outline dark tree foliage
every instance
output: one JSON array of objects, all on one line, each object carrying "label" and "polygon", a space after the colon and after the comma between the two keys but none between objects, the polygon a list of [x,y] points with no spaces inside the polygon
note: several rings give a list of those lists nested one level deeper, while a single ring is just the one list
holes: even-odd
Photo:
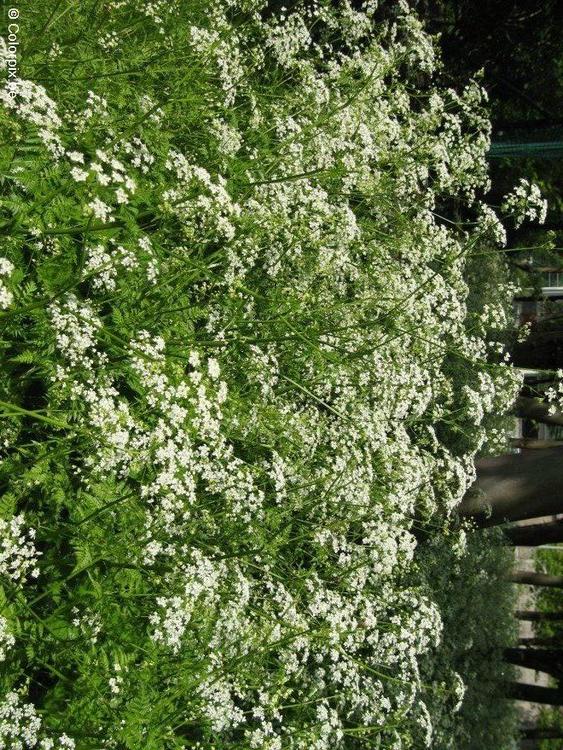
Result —
[{"label": "dark tree foliage", "polygon": [[[563,142],[563,4],[558,0],[485,0],[475,4],[474,0],[417,0],[416,6],[428,29],[439,36],[443,59],[442,76],[445,84],[458,88],[463,86],[469,76],[483,69],[483,84],[489,93],[494,142]],[[557,245],[562,247],[563,201],[560,187],[563,182],[563,158],[546,158],[548,149],[540,149],[537,156],[529,158],[507,158],[491,160],[492,184],[490,203],[496,203],[523,175],[539,183],[550,204],[547,224],[558,233]],[[521,229],[509,234],[509,245],[534,244],[523,242],[532,229]]]},{"label": "dark tree foliage", "polygon": [[493,123],[496,132],[519,132],[532,129],[539,130],[562,125],[563,93],[561,86],[561,71],[554,63],[561,60],[563,49],[561,26],[563,19],[563,7],[559,0],[482,0],[478,4],[471,0],[419,0],[417,6],[430,31],[440,34],[444,65],[443,75],[452,85],[463,79],[469,74],[483,68],[485,73],[485,84],[491,99]]}]

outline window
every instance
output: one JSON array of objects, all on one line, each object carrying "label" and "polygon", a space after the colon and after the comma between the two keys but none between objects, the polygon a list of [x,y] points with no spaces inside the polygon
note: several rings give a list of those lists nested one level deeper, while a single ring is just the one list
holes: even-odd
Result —
[{"label": "window", "polygon": [[542,274],[542,291],[545,296],[563,296],[563,271],[544,271]]}]

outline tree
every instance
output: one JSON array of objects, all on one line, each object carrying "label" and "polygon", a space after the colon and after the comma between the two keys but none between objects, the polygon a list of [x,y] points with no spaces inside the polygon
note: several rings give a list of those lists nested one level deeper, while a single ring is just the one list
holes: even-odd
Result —
[{"label": "tree", "polygon": [[535,622],[552,621],[563,621],[563,612],[553,612],[531,611],[522,611],[520,610],[515,612],[515,615],[518,619]]},{"label": "tree", "polygon": [[517,647],[504,649],[504,657],[507,662],[525,668],[546,673],[558,679],[563,678],[563,651],[556,649],[540,649]]},{"label": "tree", "polygon": [[542,740],[545,739],[558,739],[563,738],[563,728],[553,727],[548,728],[536,727],[522,729],[522,736],[526,739]]},{"label": "tree", "polygon": [[563,588],[563,576],[557,576],[531,571],[513,571],[506,576],[511,582],[540,586],[559,588]]},{"label": "tree", "polygon": [[[511,265],[527,273],[533,274],[537,274],[554,272],[558,272],[563,270],[561,266],[541,266],[536,265],[528,259],[528,260],[513,259],[509,261]],[[505,252],[510,252],[516,249],[510,248]]]},{"label": "tree", "polygon": [[563,447],[563,441],[558,440],[525,438],[513,438],[511,441],[512,446],[516,448],[531,450],[541,450],[547,448]]},{"label": "tree", "polygon": [[536,546],[544,544],[563,542],[563,519],[551,522],[529,525],[507,527],[503,529],[505,535],[510,542],[516,546]]},{"label": "tree", "polygon": [[526,647],[547,646],[551,646],[561,648],[563,647],[563,634],[549,637],[523,637],[519,639],[519,644]]},{"label": "tree", "polygon": [[524,451],[518,454],[509,454],[492,458],[482,458],[477,461],[477,480],[462,499],[458,511],[462,517],[471,518],[481,527],[559,513],[563,510],[563,481],[562,470],[563,448],[557,447],[534,451]]},{"label": "tree", "polygon": [[563,705],[563,690],[560,686],[554,687],[547,687],[516,682],[512,682],[507,684],[507,697],[517,700],[560,706]]}]

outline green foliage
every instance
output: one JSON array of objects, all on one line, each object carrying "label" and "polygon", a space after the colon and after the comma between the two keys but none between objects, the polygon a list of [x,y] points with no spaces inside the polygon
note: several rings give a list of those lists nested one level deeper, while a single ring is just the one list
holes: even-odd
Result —
[{"label": "green foliage", "polygon": [[434,598],[438,601],[444,620],[443,646],[422,668],[429,680],[452,669],[458,672],[466,686],[466,692],[458,714],[451,713],[455,697],[437,693],[431,704],[431,711],[436,720],[437,734],[433,749],[478,750],[485,747],[497,750],[514,747],[514,738],[519,721],[516,707],[504,697],[503,684],[514,678],[513,668],[503,660],[503,650],[517,639],[517,626],[514,618],[515,590],[504,578],[514,563],[513,551],[505,545],[502,533],[494,530],[460,532],[465,539],[465,550],[453,544],[450,536],[436,538],[421,554],[421,569]]}]

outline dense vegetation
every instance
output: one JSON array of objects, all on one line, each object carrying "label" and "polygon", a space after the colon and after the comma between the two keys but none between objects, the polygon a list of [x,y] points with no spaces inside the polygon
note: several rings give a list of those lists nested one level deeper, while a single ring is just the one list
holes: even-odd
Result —
[{"label": "dense vegetation", "polygon": [[0,92],[1,369],[0,642],[0,748],[321,750],[325,748],[509,749],[513,747],[512,710],[502,696],[502,649],[511,638],[511,587],[498,581],[510,562],[494,534],[469,533],[454,512],[475,476],[474,457],[506,448],[504,417],[521,384],[505,353],[513,286],[508,279],[502,218],[542,220],[546,205],[533,184],[523,180],[495,211],[487,204],[490,128],[484,91],[475,79],[457,89],[437,85],[438,47],[406,3],[288,3],[289,9],[258,0],[135,3],[123,0],[110,3],[34,3],[19,20],[18,84]]}]

